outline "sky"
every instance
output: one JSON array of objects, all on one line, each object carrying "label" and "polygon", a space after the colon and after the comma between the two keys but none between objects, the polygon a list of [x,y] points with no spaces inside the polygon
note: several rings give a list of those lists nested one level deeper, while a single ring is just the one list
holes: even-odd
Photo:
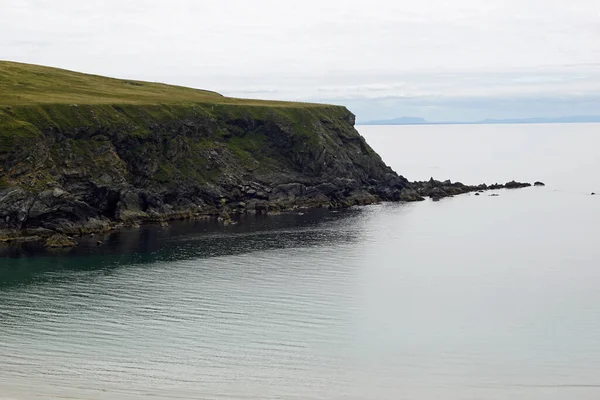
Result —
[{"label": "sky", "polygon": [[98,1],[66,0],[0,0],[0,59],[47,65],[109,76],[169,83],[214,90],[229,96],[323,102],[347,105],[361,121],[408,116],[425,118],[432,121],[495,118],[551,117],[600,114],[600,0],[275,0],[106,0]]}]

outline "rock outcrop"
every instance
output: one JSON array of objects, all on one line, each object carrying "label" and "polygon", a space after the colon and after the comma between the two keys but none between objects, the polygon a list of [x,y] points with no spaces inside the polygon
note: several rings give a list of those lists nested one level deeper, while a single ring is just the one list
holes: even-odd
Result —
[{"label": "rock outcrop", "polygon": [[419,201],[428,196],[434,199],[475,191],[530,186],[512,181],[504,185],[471,186],[445,181],[410,182],[387,166],[354,128],[355,116],[345,108],[326,105],[233,99],[211,92],[144,82],[132,82],[86,75],[51,68],[6,62],[0,62],[0,189],[0,240],[19,238],[49,239],[49,245],[72,244],[68,237],[104,232],[119,226],[209,216],[220,217],[223,223],[234,223],[235,214],[273,212],[313,207],[345,207],[385,201]]},{"label": "rock outcrop", "polygon": [[12,119],[15,130],[0,125],[0,138],[10,145],[0,148],[0,240],[21,236],[46,238],[58,233],[65,235],[82,235],[106,231],[118,226],[215,215],[230,223],[233,215],[244,213],[260,213],[316,207],[344,207],[386,201],[420,201],[427,197],[437,200],[450,196],[493,189],[526,187],[532,185],[513,181],[504,184],[468,186],[459,182],[439,181],[410,182],[387,166],[354,128],[354,116],[344,107],[326,106],[301,107],[225,106],[112,106],[55,107],[49,106],[12,108],[0,111],[0,118]]},{"label": "rock outcrop", "polygon": [[74,240],[67,236],[62,234],[57,233],[49,237],[46,241],[45,246],[49,248],[65,248],[74,247],[78,245]]},{"label": "rock outcrop", "polygon": [[504,184],[498,184],[498,183],[490,185],[485,184],[475,185],[466,185],[460,182],[451,182],[450,180],[442,181],[435,180],[432,178],[428,181],[413,182],[409,186],[420,196],[433,198],[434,200],[472,192],[477,192],[476,195],[489,190],[525,188],[532,186],[530,183],[526,183],[511,181]]},{"label": "rock outcrop", "polygon": [[29,236],[48,237],[55,234],[78,235],[109,230],[117,224],[131,225],[210,215],[234,215],[247,212],[258,213],[313,207],[342,207],[385,201],[414,201],[424,199],[418,189],[386,165],[354,128],[354,117],[346,108],[331,106],[280,107],[244,106],[100,106],[57,107],[49,106],[13,108],[0,111],[0,118],[11,119],[15,126],[27,127],[25,131],[0,126],[0,137],[11,145],[0,147],[0,237]]},{"label": "rock outcrop", "polygon": [[522,188],[529,187],[533,186],[529,183],[516,182],[515,180],[508,182],[504,185],[504,188],[509,189],[517,189]]}]

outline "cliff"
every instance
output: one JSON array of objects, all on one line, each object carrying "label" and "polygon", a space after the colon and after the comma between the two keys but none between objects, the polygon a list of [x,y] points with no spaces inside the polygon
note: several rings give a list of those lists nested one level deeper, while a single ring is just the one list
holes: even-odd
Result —
[{"label": "cliff", "polygon": [[77,235],[110,229],[117,224],[131,224],[217,214],[226,219],[237,213],[260,213],[304,207],[341,207],[387,200],[421,200],[407,180],[393,172],[370,147],[354,128],[354,116],[344,107],[326,105],[234,99],[212,92],[152,83],[105,78],[44,67],[0,61],[0,237],[9,238],[19,236],[48,237],[58,233]]}]

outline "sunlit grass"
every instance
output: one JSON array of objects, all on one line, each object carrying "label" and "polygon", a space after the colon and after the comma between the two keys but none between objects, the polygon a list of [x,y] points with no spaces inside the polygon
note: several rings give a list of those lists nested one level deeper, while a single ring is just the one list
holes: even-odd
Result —
[{"label": "sunlit grass", "polygon": [[229,98],[215,92],[165,84],[110,78],[94,75],[85,74],[49,67],[4,61],[0,61],[0,106],[52,104],[167,104],[200,103],[293,107],[317,106],[316,104]]}]

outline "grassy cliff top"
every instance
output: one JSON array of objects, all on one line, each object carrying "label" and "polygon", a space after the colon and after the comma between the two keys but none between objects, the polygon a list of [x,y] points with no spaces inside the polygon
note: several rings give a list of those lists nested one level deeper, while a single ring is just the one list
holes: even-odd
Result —
[{"label": "grassy cliff top", "polygon": [[214,92],[156,83],[117,79],[79,73],[53,68],[34,65],[0,61],[0,186],[3,171],[46,157],[36,153],[38,144],[47,141],[71,139],[89,141],[94,136],[127,138],[135,142],[145,138],[153,138],[161,134],[172,139],[173,132],[203,132],[210,136],[207,140],[214,142],[224,141],[231,129],[246,133],[267,121],[286,127],[298,138],[298,143],[317,143],[320,139],[315,127],[326,121],[343,131],[355,118],[345,107],[321,104],[269,101],[230,98]]},{"label": "grassy cliff top", "polygon": [[76,104],[80,105],[107,104],[172,104],[201,103],[266,106],[277,107],[297,107],[318,106],[317,104],[230,98],[215,92],[157,83],[111,78],[74,72],[66,70],[43,66],[5,61],[0,61],[0,106],[20,106],[50,104]]}]

